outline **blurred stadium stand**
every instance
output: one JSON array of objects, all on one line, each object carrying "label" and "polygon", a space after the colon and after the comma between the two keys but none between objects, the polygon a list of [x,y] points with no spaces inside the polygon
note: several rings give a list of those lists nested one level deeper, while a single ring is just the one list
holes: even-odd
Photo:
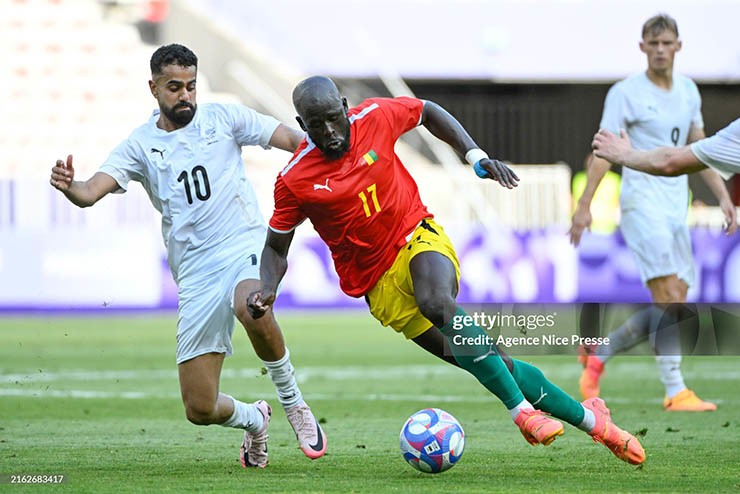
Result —
[{"label": "blurred stadium stand", "polygon": [[[141,7],[147,2],[129,2],[115,6],[93,0],[13,0],[4,2],[0,22],[0,42],[5,53],[4,60],[8,76],[0,79],[0,86],[6,96],[0,141],[4,156],[0,165],[0,208],[4,225],[19,228],[42,229],[61,224],[134,223],[157,224],[158,220],[142,190],[135,188],[120,201],[104,201],[96,211],[81,211],[48,187],[49,172],[55,160],[74,153],[77,178],[84,179],[94,173],[110,151],[137,126],[142,124],[156,104],[149,92],[147,82],[150,77],[148,62],[154,47],[143,42],[137,30],[129,21],[136,16],[126,10]],[[200,100],[238,101],[233,95],[215,93],[209,90],[207,77],[199,79]]]}]

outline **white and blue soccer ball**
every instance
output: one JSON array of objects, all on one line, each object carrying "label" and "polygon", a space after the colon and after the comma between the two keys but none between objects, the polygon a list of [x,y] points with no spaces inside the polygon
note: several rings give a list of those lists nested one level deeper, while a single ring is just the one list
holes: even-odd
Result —
[{"label": "white and blue soccer ball", "polygon": [[437,408],[427,408],[414,413],[405,423],[400,433],[400,448],[406,462],[414,468],[424,473],[439,473],[449,469],[457,463],[463,454],[465,442],[464,433],[462,427],[455,417],[449,413]]}]

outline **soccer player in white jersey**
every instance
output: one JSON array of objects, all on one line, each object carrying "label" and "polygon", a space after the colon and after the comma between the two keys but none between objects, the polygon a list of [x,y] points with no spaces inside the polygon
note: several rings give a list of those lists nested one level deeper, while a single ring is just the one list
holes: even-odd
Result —
[{"label": "soccer player in white jersey", "polygon": [[[718,172],[723,178],[728,179],[733,175],[740,172],[740,117],[712,136],[679,148],[663,147],[645,151],[636,150],[632,148],[628,135],[621,129],[619,137],[605,129],[601,129],[594,137],[592,145],[595,155],[616,164],[654,175],[665,176],[675,176],[698,172],[710,167]],[[726,216],[726,233],[733,234],[737,227],[735,219]]]},{"label": "soccer player in white jersey", "polygon": [[[650,291],[654,306],[638,312],[610,335],[610,344],[596,349],[582,360],[585,366],[580,382],[581,392],[586,398],[599,395],[599,380],[607,360],[614,354],[648,338],[654,350],[665,392],[664,408],[669,411],[712,411],[717,405],[702,400],[686,386],[680,369],[681,359],[677,323],[681,303],[685,302],[688,288],[694,282],[694,271],[687,217],[689,198],[687,177],[658,177],[624,168],[620,196],[621,219],[620,228],[628,246],[633,253],[643,281]],[[625,128],[637,149],[649,149],[661,146],[681,146],[704,138],[700,93],[692,80],[673,71],[674,59],[681,46],[676,21],[668,15],[661,14],[648,19],[643,26],[640,50],[647,55],[647,70],[616,83],[607,94],[600,127],[615,132]],[[597,154],[587,172],[587,185],[573,215],[570,233],[571,242],[577,246],[584,230],[591,224],[590,203],[596,189],[611,164]],[[701,173],[726,215],[734,214],[734,208],[720,176],[711,169]]]},{"label": "soccer player in white jersey", "polygon": [[263,399],[249,405],[219,391],[220,374],[225,356],[231,354],[235,315],[244,327],[257,355],[261,358],[277,389],[278,397],[295,432],[301,449],[311,459],[322,457],[326,448],[326,438],[297,386],[289,352],[273,315],[256,320],[250,316],[246,306],[248,294],[259,287],[259,260],[266,233],[266,227],[253,190],[246,176],[241,155],[242,146],[274,147],[293,152],[303,138],[302,133],[242,105],[196,103],[197,56],[183,45],[171,44],[158,48],[151,57],[150,90],[159,107],[148,120],[113,150],[97,172],[88,181],[75,181],[72,155],[52,168],[50,183],[78,207],[90,207],[107,194],[126,191],[130,181],[140,182],[162,217],[162,232],[171,271],[179,289],[177,360],[182,399],[188,420],[197,425],[215,424],[245,430],[239,459],[244,467],[265,467],[267,463],[267,431],[271,414],[271,407]]}]

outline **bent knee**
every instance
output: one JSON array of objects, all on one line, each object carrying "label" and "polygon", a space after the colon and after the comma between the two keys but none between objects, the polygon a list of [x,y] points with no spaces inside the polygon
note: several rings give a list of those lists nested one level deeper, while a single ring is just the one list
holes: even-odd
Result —
[{"label": "bent knee", "polygon": [[653,302],[661,304],[666,303],[682,303],[686,301],[686,297],[688,286],[684,281],[674,276],[658,278],[648,282],[648,286],[651,292]]},{"label": "bent knee", "polygon": [[451,319],[457,309],[455,298],[448,294],[430,292],[422,295],[417,293],[416,301],[420,311],[425,317],[438,327],[444,324]]},{"label": "bent knee", "polygon": [[252,318],[247,310],[241,311],[235,311],[237,318],[250,335],[258,335],[264,338],[280,331],[270,307],[264,315],[264,316],[257,319]]},{"label": "bent knee", "polygon": [[[234,313],[237,318],[243,326],[248,327],[255,325],[256,320],[252,318],[248,310],[246,303],[242,304],[235,305],[234,309]],[[265,317],[269,315],[270,314],[266,314]]]},{"label": "bent knee", "polygon": [[653,301],[658,304],[669,304],[682,303],[686,301],[686,294],[678,287],[665,287],[664,289],[657,292],[653,294]]},{"label": "bent knee", "polygon": [[216,417],[215,410],[215,403],[211,404],[201,403],[192,403],[184,402],[185,412],[187,420],[195,425],[209,425],[216,422],[215,417]]}]

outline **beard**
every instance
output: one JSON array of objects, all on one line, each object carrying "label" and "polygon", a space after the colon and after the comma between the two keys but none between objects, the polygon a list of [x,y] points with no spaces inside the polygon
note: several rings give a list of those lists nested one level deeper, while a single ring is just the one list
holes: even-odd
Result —
[{"label": "beard", "polygon": [[161,109],[161,111],[167,119],[180,126],[184,126],[190,123],[194,117],[197,106],[189,103],[180,103],[169,109]]},{"label": "beard", "polygon": [[343,141],[340,147],[336,148],[330,148],[326,146],[317,146],[324,156],[328,161],[335,161],[339,159],[347,153],[350,147],[350,129],[348,125],[345,133],[343,137]]}]

